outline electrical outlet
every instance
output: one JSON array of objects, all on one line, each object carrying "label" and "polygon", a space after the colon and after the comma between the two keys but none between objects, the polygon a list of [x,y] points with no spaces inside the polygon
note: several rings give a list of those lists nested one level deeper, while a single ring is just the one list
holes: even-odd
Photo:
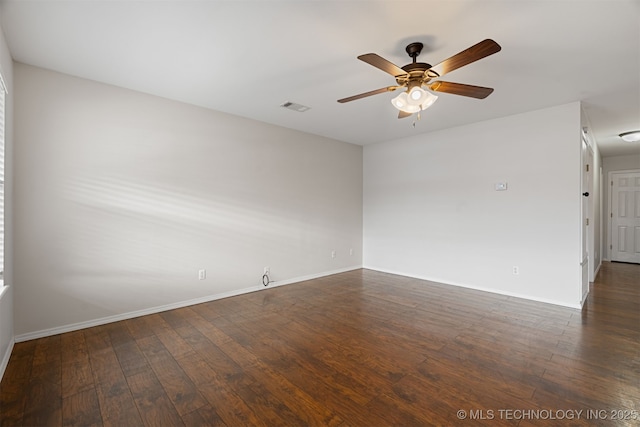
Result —
[{"label": "electrical outlet", "polygon": [[353,248],[351,248],[349,252],[349,255],[352,256],[353,256],[354,252]]},{"label": "electrical outlet", "polygon": [[336,251],[334,250],[332,251],[331,252],[331,258],[336,258]]},{"label": "electrical outlet", "polygon": [[514,266],[513,265],[512,270],[513,275],[519,275],[519,268],[518,266]]},{"label": "electrical outlet", "polygon": [[206,270],[204,269],[200,269],[198,273],[198,278],[199,280],[203,280],[206,279]]}]

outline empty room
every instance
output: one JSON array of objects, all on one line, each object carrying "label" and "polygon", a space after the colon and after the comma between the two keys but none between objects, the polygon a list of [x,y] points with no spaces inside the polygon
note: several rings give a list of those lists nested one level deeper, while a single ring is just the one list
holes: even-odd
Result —
[{"label": "empty room", "polygon": [[640,424],[640,3],[636,0],[423,0],[266,0],[0,0],[0,426],[332,426],[573,425],[634,426]]}]

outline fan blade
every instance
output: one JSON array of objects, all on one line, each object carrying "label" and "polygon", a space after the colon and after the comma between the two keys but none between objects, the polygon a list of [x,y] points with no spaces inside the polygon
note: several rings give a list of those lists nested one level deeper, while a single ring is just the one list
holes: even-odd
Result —
[{"label": "fan blade", "polygon": [[483,87],[470,85],[443,81],[438,81],[427,86],[434,91],[448,93],[480,99],[484,99],[493,92],[494,88]]},{"label": "fan blade", "polygon": [[401,110],[400,110],[398,115],[398,119],[400,119],[408,117],[412,115],[412,113],[405,112]]},{"label": "fan blade", "polygon": [[426,72],[435,71],[440,77],[456,69],[501,51],[501,47],[494,41],[490,39],[486,39],[473,46],[447,59],[436,65]]},{"label": "fan blade", "polygon": [[374,53],[369,53],[358,56],[357,58],[395,77],[407,74],[403,69]]},{"label": "fan blade", "polygon": [[344,103],[359,99],[378,94],[396,90],[397,89],[402,86],[390,86],[367,92],[363,93],[349,97],[341,99],[338,100],[339,103]]}]

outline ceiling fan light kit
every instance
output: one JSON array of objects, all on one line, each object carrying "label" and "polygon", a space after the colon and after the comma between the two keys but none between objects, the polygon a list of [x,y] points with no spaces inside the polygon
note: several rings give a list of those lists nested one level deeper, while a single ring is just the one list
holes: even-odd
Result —
[{"label": "ceiling fan light kit", "polygon": [[625,132],[620,134],[619,133],[619,137],[623,139],[624,141],[629,142],[636,142],[640,141],[640,130],[636,130],[634,131]]},{"label": "ceiling fan light kit", "polygon": [[399,89],[406,88],[403,92],[391,100],[392,105],[400,111],[397,118],[403,118],[424,110],[432,105],[439,98],[429,91],[442,92],[481,99],[485,98],[493,92],[492,88],[442,81],[431,81],[447,73],[500,51],[501,47],[494,41],[489,38],[455,55],[434,66],[426,63],[417,62],[416,58],[421,52],[424,44],[417,42],[409,44],[406,48],[406,52],[412,59],[412,63],[399,67],[374,53],[364,54],[357,58],[391,75],[395,78],[397,85],[382,88],[338,100],[339,103],[344,103],[370,96]]},{"label": "ceiling fan light kit", "polygon": [[[408,95],[408,92],[403,92],[391,100],[392,104],[399,110],[411,114],[424,110],[433,105],[438,98],[439,97],[419,88],[416,90],[412,90]],[[413,95],[417,94],[417,96]]]}]

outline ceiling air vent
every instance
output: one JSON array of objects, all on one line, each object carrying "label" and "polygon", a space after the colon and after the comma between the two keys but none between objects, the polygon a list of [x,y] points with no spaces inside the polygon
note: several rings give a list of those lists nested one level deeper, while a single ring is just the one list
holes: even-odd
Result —
[{"label": "ceiling air vent", "polygon": [[281,107],[294,111],[300,112],[304,112],[310,109],[311,108],[300,104],[299,104],[291,102],[288,101],[281,105]]}]

